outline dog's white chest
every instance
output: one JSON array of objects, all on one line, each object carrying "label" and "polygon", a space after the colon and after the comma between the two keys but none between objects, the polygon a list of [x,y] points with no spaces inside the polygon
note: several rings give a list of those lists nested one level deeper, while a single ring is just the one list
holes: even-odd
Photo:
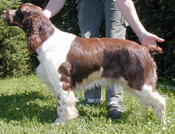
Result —
[{"label": "dog's white chest", "polygon": [[68,53],[72,42],[75,38],[76,36],[71,34],[60,31],[56,29],[53,35],[47,40],[37,49],[38,57],[40,64],[37,69],[37,74],[53,91],[56,95],[57,97],[58,92],[59,91],[57,91],[60,85],[60,77],[58,71],[59,66],[66,61],[67,53]]},{"label": "dog's white chest", "polygon": [[47,60],[58,63],[58,61],[61,65],[64,61],[65,62],[68,52],[70,48],[71,44],[76,37],[75,35],[64,32],[61,31],[55,28],[54,34],[48,39],[37,49],[38,57],[40,62],[47,62]]}]

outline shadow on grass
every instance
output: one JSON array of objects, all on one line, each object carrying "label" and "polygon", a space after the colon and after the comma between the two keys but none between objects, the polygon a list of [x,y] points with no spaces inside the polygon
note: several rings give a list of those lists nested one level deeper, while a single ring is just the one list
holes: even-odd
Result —
[{"label": "shadow on grass", "polygon": [[30,119],[28,120],[36,119],[40,122],[44,123],[47,122],[53,122],[56,117],[53,116],[56,116],[56,107],[48,105],[44,106],[40,105],[35,101],[47,101],[51,98],[43,96],[37,92],[26,92],[26,93],[10,95],[6,95],[2,94],[0,97],[0,118],[4,119],[8,122],[14,120],[18,121],[24,119]]},{"label": "shadow on grass", "polygon": [[119,119],[112,119],[108,117],[108,111],[105,103],[101,103],[103,104],[79,104],[78,106],[78,110],[81,117],[86,118],[87,118],[88,121],[94,120],[94,118],[106,118],[106,120],[112,120],[112,122],[119,123],[127,123],[127,120],[129,116],[132,112],[128,111],[124,112]]},{"label": "shadow on grass", "polygon": [[[51,98],[46,96],[41,95],[39,92],[33,92],[35,91],[31,92],[27,92],[18,94],[9,95],[3,94],[1,94],[0,99],[0,119],[2,119],[8,122],[13,121],[30,120],[36,120],[41,123],[53,123],[56,118],[56,104],[49,104]],[[106,118],[107,120],[111,120],[111,119],[107,117],[107,112],[106,103],[96,105],[80,104],[78,106],[79,113],[81,117],[85,118],[90,121],[92,120],[93,121],[95,117],[96,118]],[[120,119],[112,119],[112,122],[123,124],[128,122],[128,118],[132,113],[131,111],[127,111],[122,114],[122,115]]]},{"label": "shadow on grass", "polygon": [[80,116],[89,118],[96,117],[106,116],[106,109],[103,109],[107,107],[106,106],[104,103],[98,104],[89,104],[85,103],[82,101],[80,101],[77,106]]}]

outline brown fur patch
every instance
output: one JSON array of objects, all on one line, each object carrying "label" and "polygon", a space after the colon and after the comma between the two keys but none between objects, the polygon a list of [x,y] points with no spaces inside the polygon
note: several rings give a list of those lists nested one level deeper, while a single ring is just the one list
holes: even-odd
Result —
[{"label": "brown fur patch", "polygon": [[66,90],[71,90],[72,83],[71,72],[71,65],[68,63],[64,63],[59,67],[58,71],[61,75],[60,81],[61,80],[63,84],[63,89]]},{"label": "brown fur patch", "polygon": [[154,61],[149,52],[145,47],[131,41],[119,39],[99,38],[93,38],[89,39],[81,38],[76,38],[71,47],[67,57],[67,62],[71,64],[72,69],[71,74],[72,82],[72,86],[75,86],[76,83],[81,83],[83,79],[88,77],[89,74],[100,69],[102,66],[104,70],[102,76],[107,78],[118,79],[122,77],[126,80],[127,80],[130,87],[135,89],[140,90],[142,85],[145,83],[149,84],[155,87],[154,82],[157,80],[152,80],[157,78],[157,77],[153,75],[157,75],[153,72],[156,70],[156,66]]}]

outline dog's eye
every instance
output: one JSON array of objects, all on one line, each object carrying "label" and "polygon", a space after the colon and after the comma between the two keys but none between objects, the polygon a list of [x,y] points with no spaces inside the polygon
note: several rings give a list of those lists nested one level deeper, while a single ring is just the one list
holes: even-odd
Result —
[{"label": "dog's eye", "polygon": [[39,27],[39,31],[42,31],[42,27]]},{"label": "dog's eye", "polygon": [[14,17],[14,21],[15,21],[19,22],[23,20],[23,14],[18,10],[17,9],[15,16]]}]

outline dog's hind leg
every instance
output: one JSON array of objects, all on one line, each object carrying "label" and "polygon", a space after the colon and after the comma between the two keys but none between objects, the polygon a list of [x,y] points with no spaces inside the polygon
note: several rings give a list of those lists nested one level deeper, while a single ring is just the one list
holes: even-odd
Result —
[{"label": "dog's hind leg", "polygon": [[152,108],[153,106],[154,112],[155,110],[157,116],[161,119],[162,123],[165,123],[166,121],[166,105],[165,98],[164,98],[161,96],[159,94],[156,90],[153,90],[152,86],[144,84],[142,87],[141,91],[137,90],[136,93],[140,100],[147,105],[151,106]]}]

